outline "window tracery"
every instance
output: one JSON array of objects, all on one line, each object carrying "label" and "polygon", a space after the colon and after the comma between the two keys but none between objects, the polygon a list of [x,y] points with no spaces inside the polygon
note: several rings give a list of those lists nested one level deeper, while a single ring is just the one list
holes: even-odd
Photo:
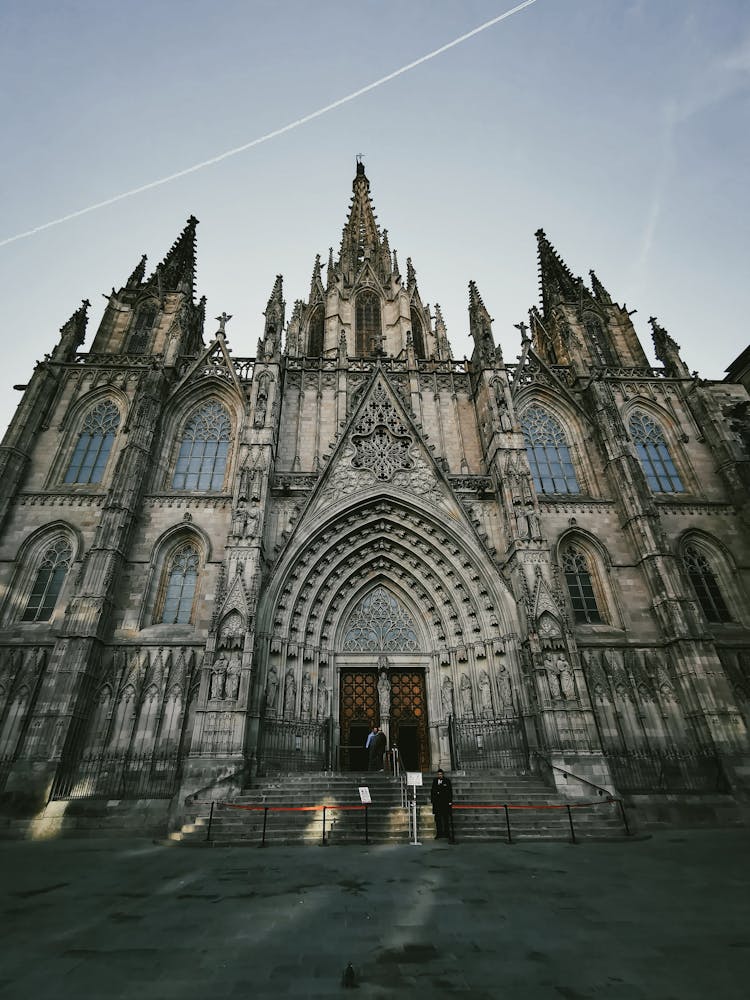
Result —
[{"label": "window tracery", "polygon": [[220,490],[224,483],[231,432],[231,422],[226,409],[217,400],[203,404],[192,416],[184,430],[171,487],[180,490]]},{"label": "window tracery", "polygon": [[558,420],[539,405],[533,404],[525,410],[521,420],[526,449],[536,490],[543,494],[580,493],[564,430]]},{"label": "window tracery", "polygon": [[171,624],[190,624],[198,576],[200,557],[197,547],[192,543],[185,543],[176,550],[169,561],[165,583],[161,611],[157,619],[158,623]]},{"label": "window tracery", "polygon": [[564,551],[562,557],[562,563],[575,621],[579,623],[597,624],[603,621],[595,593],[593,581],[586,555],[581,549],[573,545],[569,545]]},{"label": "window tracery", "polygon": [[381,383],[376,387],[353,428],[352,441],[356,453],[352,459],[352,467],[370,470],[381,481],[389,480],[396,471],[410,469],[414,464],[409,454],[413,440],[406,427],[400,419],[384,387]]},{"label": "window tracery", "polygon": [[635,411],[629,418],[629,432],[637,450],[638,456],[650,489],[654,492],[664,492],[675,493],[684,492],[684,488],[670,453],[663,431],[650,415],[642,411]]},{"label": "window tracery", "polygon": [[111,400],[101,400],[87,413],[64,479],[65,484],[81,484],[101,483],[112,447],[120,421],[120,411]]},{"label": "window tracery", "polygon": [[45,550],[34,580],[29,598],[21,619],[25,622],[48,621],[51,617],[73,557],[73,552],[69,541],[65,537],[54,540]]},{"label": "window tracery", "polygon": [[365,289],[358,294],[356,302],[356,354],[361,355],[374,355],[382,353],[382,343],[383,339],[380,300],[375,292]]},{"label": "window tracery", "polygon": [[344,650],[358,652],[410,652],[419,649],[413,618],[398,600],[382,586],[378,586],[365,596],[359,603],[350,617],[344,637]]},{"label": "window tracery", "polygon": [[425,358],[425,351],[423,325],[420,317],[416,309],[412,308],[410,313],[413,346],[415,354],[417,358]]},{"label": "window tracery", "polygon": [[732,617],[720,590],[717,578],[712,567],[704,553],[694,546],[687,546],[683,554],[683,563],[702,610],[709,622],[716,623],[730,622]]},{"label": "window tracery", "polygon": [[323,354],[324,346],[324,330],[325,322],[323,305],[317,305],[314,310],[309,324],[308,345],[308,356],[319,356]]},{"label": "window tracery", "polygon": [[145,354],[148,346],[157,313],[157,307],[155,303],[149,303],[141,307],[137,314],[129,341],[127,351],[131,354]]}]

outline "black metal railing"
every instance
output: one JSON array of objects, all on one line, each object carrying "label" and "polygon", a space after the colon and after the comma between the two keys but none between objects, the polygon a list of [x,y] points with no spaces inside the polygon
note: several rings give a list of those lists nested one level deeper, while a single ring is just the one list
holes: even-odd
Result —
[{"label": "black metal railing", "polygon": [[685,749],[674,747],[663,747],[638,750],[605,749],[604,753],[616,788],[620,793],[689,793],[704,794],[727,792],[729,787],[719,756],[712,749]]},{"label": "black metal railing", "polygon": [[258,754],[258,770],[260,774],[266,774],[270,771],[306,771],[325,770],[331,768],[331,731],[330,720],[323,722],[306,722],[290,720],[266,720],[261,723]]},{"label": "black metal railing", "polygon": [[123,799],[170,798],[177,790],[179,759],[177,753],[163,754],[110,754],[86,755],[60,768],[53,784],[50,798],[54,800],[65,799],[75,800],[100,798]]},{"label": "black metal railing", "polygon": [[449,739],[452,767],[456,769],[466,767],[484,769],[527,770],[529,766],[529,751],[522,721],[517,718],[470,720],[450,718],[449,723]]}]

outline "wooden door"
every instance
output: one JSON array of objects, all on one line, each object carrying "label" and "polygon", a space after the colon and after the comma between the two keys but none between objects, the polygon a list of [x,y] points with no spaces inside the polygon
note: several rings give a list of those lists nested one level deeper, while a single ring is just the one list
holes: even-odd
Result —
[{"label": "wooden door", "polygon": [[403,670],[396,669],[388,671],[391,685],[391,706],[390,729],[391,745],[398,745],[403,767],[408,770],[428,770],[430,765],[429,756],[428,725],[425,680],[425,673],[421,670]]},{"label": "wooden door", "polygon": [[368,755],[365,749],[365,742],[372,726],[380,724],[379,703],[377,692],[377,672],[374,668],[360,670],[343,670],[340,679],[340,723],[341,769],[352,771],[368,770]]}]

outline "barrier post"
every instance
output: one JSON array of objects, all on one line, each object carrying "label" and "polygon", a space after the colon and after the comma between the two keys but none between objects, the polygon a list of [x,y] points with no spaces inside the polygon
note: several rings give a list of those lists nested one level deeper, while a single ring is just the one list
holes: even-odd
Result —
[{"label": "barrier post", "polygon": [[616,799],[619,806],[621,815],[624,825],[626,833],[626,836],[632,836],[630,829],[624,805],[622,799]]},{"label": "barrier post", "polygon": [[210,807],[210,811],[207,829],[206,842],[210,842],[214,809],[214,801],[212,801]]},{"label": "barrier post", "polygon": [[261,847],[266,847],[266,830],[267,822],[268,808],[266,805],[264,808],[263,825]]},{"label": "barrier post", "polygon": [[509,809],[507,804],[504,804],[505,816],[506,821],[507,837],[507,843],[512,845],[511,829],[509,815]]},{"label": "barrier post", "polygon": [[571,834],[571,841],[574,845],[577,843],[575,835],[574,826],[572,816],[571,808],[569,804],[566,805],[567,810],[570,828]]},{"label": "barrier post", "polygon": [[322,811],[322,837],[321,846],[326,846],[326,807],[324,804]]},{"label": "barrier post", "polygon": [[364,805],[365,821],[365,843],[369,845],[369,840],[368,817],[368,805],[366,804]]}]

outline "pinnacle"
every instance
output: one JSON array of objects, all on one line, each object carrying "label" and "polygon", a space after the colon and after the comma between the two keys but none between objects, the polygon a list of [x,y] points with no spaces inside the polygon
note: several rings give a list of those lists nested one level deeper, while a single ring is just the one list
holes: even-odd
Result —
[{"label": "pinnacle", "polygon": [[196,260],[196,227],[199,221],[192,214],[188,219],[185,227],[147,283],[152,284],[159,273],[164,290],[177,291],[188,290],[192,299],[194,288]]},{"label": "pinnacle", "polygon": [[142,284],[145,274],[145,267],[147,259],[147,255],[143,254],[140,260],[127,280],[126,287],[131,288],[135,288]]},{"label": "pinnacle", "polygon": [[416,287],[417,280],[416,279],[416,272],[412,264],[412,260],[409,256],[407,259],[407,288],[411,290]]},{"label": "pinnacle", "polygon": [[540,228],[535,233],[538,246],[538,262],[542,304],[546,314],[553,297],[570,301],[578,299],[581,281],[575,277],[547,238],[544,230]]},{"label": "pinnacle", "polygon": [[485,309],[484,303],[480,293],[479,292],[475,280],[470,280],[469,285],[469,305],[470,309],[479,307]]}]

